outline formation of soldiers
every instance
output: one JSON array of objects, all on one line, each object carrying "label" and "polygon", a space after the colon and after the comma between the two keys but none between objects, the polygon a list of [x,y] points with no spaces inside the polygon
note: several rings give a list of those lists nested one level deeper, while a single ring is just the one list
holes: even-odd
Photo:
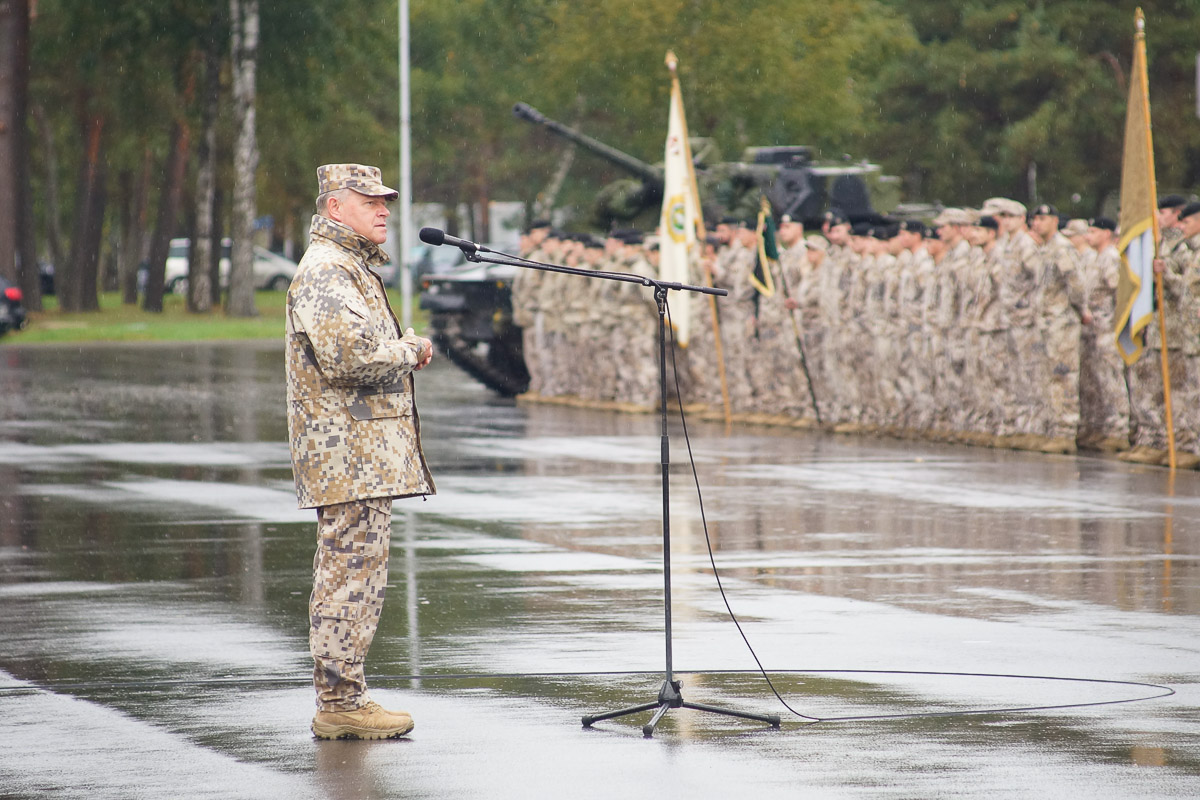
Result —
[{"label": "formation of soldiers", "polygon": [[[1120,261],[1117,225],[1109,218],[1064,221],[1051,205],[1028,209],[1013,199],[991,198],[979,210],[947,208],[928,224],[912,221],[852,224],[836,210],[827,214],[819,234],[785,217],[778,226],[779,259],[766,258],[757,221],[725,219],[717,226],[691,279],[729,290],[729,297],[717,299],[715,320],[707,296],[671,294],[671,305],[691,304],[692,339],[678,364],[685,400],[719,408],[726,393],[736,419],[802,426],[821,425],[839,432],[869,432],[1063,453],[1082,448],[1122,453],[1123,459],[1166,464],[1166,420],[1157,325],[1148,329],[1146,353],[1127,369],[1114,344],[1115,303]],[[653,295],[643,287],[522,270],[512,287],[515,322],[522,327],[533,396],[648,408],[657,405],[657,319]],[[1200,205],[1171,195],[1159,203],[1164,242],[1160,245],[1178,463],[1193,468],[1200,460]],[[583,268],[657,275],[658,243],[634,231],[615,231],[604,241],[564,234],[535,223],[522,245],[527,258]]]}]

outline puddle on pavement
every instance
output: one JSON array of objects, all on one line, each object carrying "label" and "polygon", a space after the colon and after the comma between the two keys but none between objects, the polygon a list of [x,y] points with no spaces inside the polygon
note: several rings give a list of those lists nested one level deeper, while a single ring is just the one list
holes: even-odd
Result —
[{"label": "puddle on pavement", "polygon": [[[1056,457],[755,428],[689,423],[711,541],[730,603],[784,698],[801,712],[823,717],[1110,701],[1138,695],[1133,687],[986,678],[822,672],[861,669],[1074,676],[1171,683],[1181,694],[1145,703],[1030,714],[818,725],[791,718],[765,686],[716,589],[681,429],[672,421],[673,656],[684,681],[686,699],[785,716],[784,733],[683,709],[667,714],[660,739],[721,746],[713,787],[744,780],[780,797],[799,782],[837,794],[900,786],[905,796],[994,796],[1017,764],[1036,765],[1013,785],[1051,794],[1072,775],[1130,796],[1195,796],[1200,738],[1194,726],[1200,647],[1200,477],[1093,458]],[[191,741],[185,760],[206,765],[220,754],[273,771],[249,777],[283,796],[300,796],[351,762],[366,772],[363,796],[388,796],[393,768],[434,786],[436,767],[396,749],[397,764],[371,767],[371,753],[311,742],[302,727],[310,705],[305,620],[315,526],[310,512],[295,509],[283,424],[282,350],[275,344],[0,349],[0,672],[0,702],[38,716],[62,699],[87,730],[145,722]],[[598,745],[611,756],[639,737],[643,716],[578,731],[578,716],[655,699],[664,664],[657,418],[502,402],[442,363],[421,376],[418,392],[426,449],[442,494],[395,504],[389,601],[368,664],[380,687],[433,713],[448,713],[417,730],[469,738],[454,710],[471,709],[484,736],[515,724],[517,743],[474,752],[501,776],[512,772],[504,751],[526,745],[571,761]],[[280,741],[228,716],[232,684],[262,716],[295,733]],[[625,786],[660,759],[689,761],[673,744],[631,756],[634,771],[608,788]],[[474,796],[478,788],[451,780],[431,796]],[[466,757],[447,744],[434,762],[444,768]],[[133,741],[169,753],[177,745],[130,733]],[[1161,768],[1136,784],[1127,769]],[[975,774],[939,785],[931,775]]]}]

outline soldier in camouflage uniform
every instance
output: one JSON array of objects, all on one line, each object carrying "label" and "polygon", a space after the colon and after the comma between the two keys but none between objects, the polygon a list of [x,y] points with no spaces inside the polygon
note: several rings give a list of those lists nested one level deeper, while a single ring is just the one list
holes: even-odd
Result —
[{"label": "soldier in camouflage uniform", "polygon": [[970,355],[971,338],[963,322],[962,309],[968,286],[967,276],[970,266],[971,243],[966,239],[966,230],[975,223],[975,217],[964,209],[947,208],[932,222],[945,253],[937,263],[935,292],[931,306],[934,310],[932,321],[939,345],[935,387],[937,416],[933,427],[945,437],[967,429],[967,387],[964,380]]},{"label": "soldier in camouflage uniform", "polygon": [[1003,317],[1001,323],[1009,341],[1003,351],[997,353],[1008,374],[1006,380],[996,387],[1002,393],[1004,414],[996,432],[1000,444],[1027,447],[1035,416],[1039,413],[1042,396],[1038,388],[1031,380],[1021,380],[1038,374],[1044,360],[1045,348],[1037,330],[1036,295],[1041,274],[1040,263],[1036,256],[1037,245],[1027,230],[1025,205],[1005,198],[992,198],[985,202],[982,212],[994,216],[1000,225],[997,289],[999,305]]},{"label": "soldier in camouflage uniform", "polygon": [[[1196,406],[1200,398],[1200,286],[1200,203],[1190,203],[1179,214],[1181,237],[1166,255],[1155,260],[1155,272],[1161,274],[1171,383],[1172,407],[1178,466],[1193,467],[1200,463]],[[1145,350],[1130,372],[1130,392],[1134,431],[1132,451],[1121,454],[1122,459],[1143,463],[1166,464],[1169,457],[1165,415],[1165,402],[1161,366],[1161,339],[1157,312],[1145,330]]]},{"label": "soldier in camouflage uniform", "polygon": [[991,215],[981,215],[977,223],[968,229],[967,236],[972,248],[965,280],[966,287],[961,305],[960,318],[967,330],[970,356],[967,362],[965,384],[968,388],[966,423],[959,429],[966,432],[966,441],[982,444],[994,443],[996,432],[1003,420],[1003,391],[1012,379],[1006,370],[1007,331],[999,303],[998,286],[1002,274],[1001,259],[1003,251],[998,245],[999,222]]},{"label": "soldier in camouflage uniform", "polygon": [[1079,446],[1111,452],[1129,448],[1129,390],[1125,375],[1125,364],[1113,341],[1115,305],[1120,266],[1120,255],[1116,247],[1116,223],[1108,218],[1091,219],[1086,237],[1095,257],[1085,261],[1088,307],[1092,314],[1092,322],[1084,327],[1081,339]]},{"label": "soldier in camouflage uniform", "polygon": [[1040,344],[1034,352],[1040,357],[1041,375],[1038,385],[1043,387],[1044,400],[1036,406],[1031,433],[1037,438],[1030,446],[1048,452],[1075,452],[1079,415],[1079,361],[1081,325],[1093,322],[1084,300],[1085,290],[1076,265],[1075,251],[1067,238],[1059,232],[1060,217],[1054,207],[1043,204],[1033,211],[1034,232],[1040,242],[1037,252],[1037,263],[1040,271],[1034,305]]},{"label": "soldier in camouflage uniform", "polygon": [[431,341],[402,330],[388,304],[382,280],[374,270],[388,260],[378,245],[386,240],[387,202],[398,194],[381,183],[379,169],[355,164],[334,164],[318,168],[319,195],[308,247],[291,282],[286,301],[287,418],[294,476],[300,508],[317,508],[318,536],[310,610],[310,640],[318,708],[311,727],[318,738],[387,738],[404,735],[414,727],[408,713],[386,711],[367,697],[363,664],[380,617],[387,581],[391,504],[394,498],[431,494],[436,490],[421,448],[412,374],[432,360]]}]

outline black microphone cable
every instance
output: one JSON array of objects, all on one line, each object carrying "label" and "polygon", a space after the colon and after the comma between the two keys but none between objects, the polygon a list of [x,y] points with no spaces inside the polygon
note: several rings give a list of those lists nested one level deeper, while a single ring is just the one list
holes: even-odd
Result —
[{"label": "black microphone cable", "polygon": [[822,721],[821,718],[803,714],[792,707],[778,691],[760,660],[729,602],[716,564],[704,509],[704,503],[694,455],[692,449],[682,402],[682,394],[676,357],[677,344],[675,337],[669,302],[664,299],[671,346],[670,351],[679,415],[697,495],[701,520],[709,559],[720,595],[730,617],[767,684],[780,703],[792,714],[813,724]]}]

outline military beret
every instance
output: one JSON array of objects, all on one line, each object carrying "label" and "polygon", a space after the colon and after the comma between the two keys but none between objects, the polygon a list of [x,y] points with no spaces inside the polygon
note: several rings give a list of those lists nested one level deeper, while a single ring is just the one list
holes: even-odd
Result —
[{"label": "military beret", "polygon": [[848,220],[844,213],[839,209],[831,209],[824,214],[823,221],[828,223],[830,226],[834,226],[842,224],[847,224]]},{"label": "military beret", "polygon": [[317,171],[319,195],[343,189],[351,189],[366,196],[383,197],[389,200],[395,200],[398,196],[398,191],[382,185],[380,168],[356,164],[329,164],[318,167]]},{"label": "military beret", "polygon": [[853,225],[851,231],[852,235],[857,236],[872,236],[873,226],[868,222],[860,222]]},{"label": "military beret", "polygon": [[934,227],[927,227],[925,231],[925,238],[930,239],[941,239],[940,231]]},{"label": "military beret", "polygon": [[719,220],[718,224],[732,226],[737,227],[741,221],[739,218],[732,216],[727,215],[723,217]]},{"label": "military beret", "polygon": [[976,225],[979,227],[986,228],[992,230],[998,230],[999,226],[995,217],[989,215],[985,215],[980,217]]},{"label": "military beret", "polygon": [[1182,211],[1179,214],[1179,218],[1182,219],[1189,217],[1200,212],[1200,202],[1192,202],[1183,207]]},{"label": "military beret", "polygon": [[1115,232],[1117,228],[1116,222],[1110,218],[1104,217],[1097,217],[1089,220],[1089,226],[1104,230],[1113,231]]},{"label": "military beret", "polygon": [[1158,202],[1159,210],[1171,208],[1180,208],[1186,206],[1188,203],[1187,199],[1181,195],[1175,194],[1169,194],[1160,198]]},{"label": "military beret", "polygon": [[1058,216],[1058,212],[1052,205],[1046,204],[1041,204],[1034,209],[1031,213],[1032,216]]},{"label": "military beret", "polygon": [[544,228],[548,229],[552,227],[552,222],[548,219],[536,219],[530,223],[529,228],[531,230],[540,229]]},{"label": "military beret", "polygon": [[925,235],[926,227],[922,222],[915,220],[905,220],[900,223],[899,230]]}]

